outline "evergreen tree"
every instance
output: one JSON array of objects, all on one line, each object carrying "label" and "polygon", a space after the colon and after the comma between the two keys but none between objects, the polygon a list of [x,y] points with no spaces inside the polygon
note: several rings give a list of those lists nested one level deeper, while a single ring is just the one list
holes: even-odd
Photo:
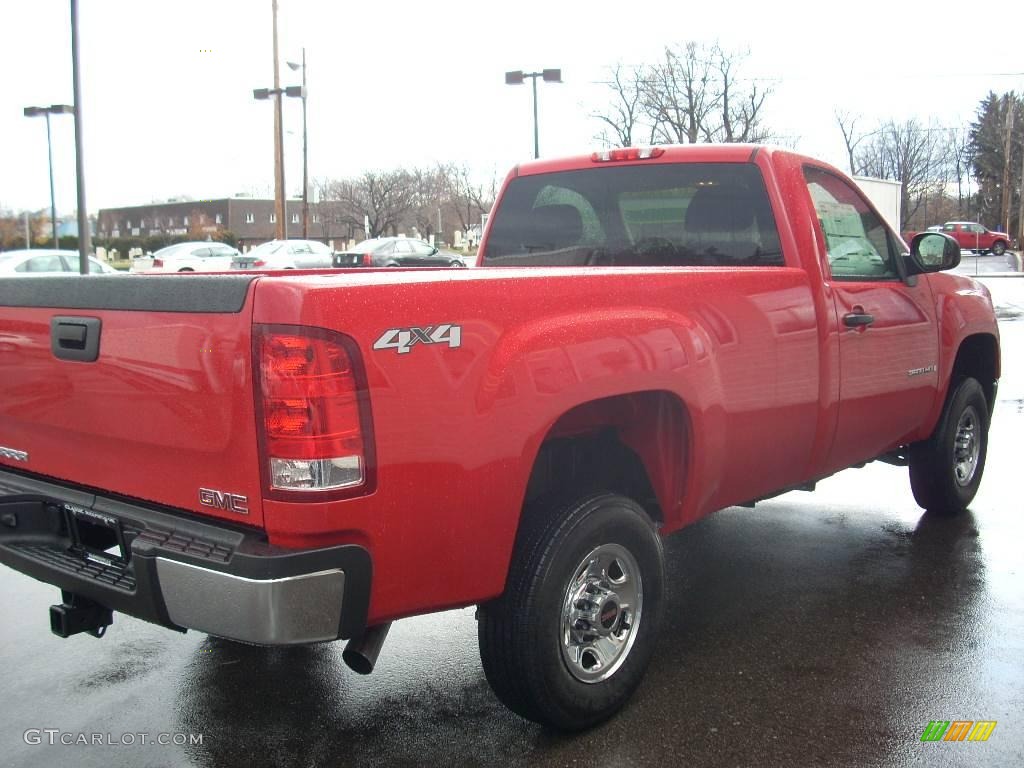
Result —
[{"label": "evergreen tree", "polygon": [[[1010,234],[1019,233],[1018,209],[1021,191],[1021,153],[1024,149],[1024,100],[1013,91],[999,96],[991,91],[979,104],[976,121],[971,124],[970,139],[973,154],[973,174],[978,187],[977,199],[980,222],[991,228],[1003,228],[1008,223],[1002,219],[1005,203],[1004,194],[1008,192],[1010,196]],[[1010,157],[1006,157],[1006,140],[1007,114],[1010,109],[1014,110]],[[1009,180],[1008,191],[1003,186],[1007,169],[1009,161]]]}]

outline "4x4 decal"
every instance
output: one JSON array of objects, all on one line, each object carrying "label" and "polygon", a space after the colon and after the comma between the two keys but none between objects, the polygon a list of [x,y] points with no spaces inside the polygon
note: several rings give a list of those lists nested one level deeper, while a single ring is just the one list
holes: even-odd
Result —
[{"label": "4x4 decal", "polygon": [[461,326],[449,324],[443,324],[435,326],[388,329],[377,339],[372,348],[376,350],[384,350],[395,349],[400,355],[410,352],[412,347],[418,343],[427,344],[447,343],[450,348],[458,348],[461,344]]}]

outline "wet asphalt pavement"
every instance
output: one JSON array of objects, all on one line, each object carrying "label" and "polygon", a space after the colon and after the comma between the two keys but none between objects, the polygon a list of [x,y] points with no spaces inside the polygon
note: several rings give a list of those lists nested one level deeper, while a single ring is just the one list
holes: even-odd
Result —
[{"label": "wet asphalt pavement", "polygon": [[[628,707],[612,721],[586,734],[565,737],[521,720],[500,706],[487,688],[478,657],[472,608],[395,623],[373,676],[359,677],[343,666],[340,644],[294,649],[258,649],[226,643],[198,633],[180,635],[119,615],[104,640],[83,636],[61,641],[48,630],[47,606],[60,600],[56,589],[0,568],[0,675],[0,766],[448,766],[846,766],[1024,766],[1024,505],[1019,484],[1024,458],[1024,316],[1024,278],[990,282],[1002,310],[1004,372],[992,428],[986,478],[969,514],[956,518],[932,518],[915,507],[905,470],[878,463],[828,479],[813,493],[792,493],[749,509],[727,509],[666,541],[670,593],[657,651],[645,681]],[[998,720],[987,743],[919,741],[929,720]],[[47,733],[25,742],[28,729],[58,729],[67,741],[83,733],[130,744],[49,745]],[[141,743],[164,734],[201,734],[202,744],[161,746]]]}]

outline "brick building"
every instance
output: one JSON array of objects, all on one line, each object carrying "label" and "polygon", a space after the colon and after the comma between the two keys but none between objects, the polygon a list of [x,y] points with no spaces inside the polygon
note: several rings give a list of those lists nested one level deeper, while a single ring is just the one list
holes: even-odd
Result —
[{"label": "brick building", "polygon": [[[237,197],[212,200],[183,201],[104,209],[100,210],[96,234],[100,239],[126,237],[145,237],[157,235],[187,235],[196,239],[203,239],[225,229],[234,234],[238,241],[238,247],[243,250],[275,238],[276,221],[273,200]],[[302,200],[288,200],[287,205],[287,235],[293,239],[302,237]],[[326,241],[341,235],[325,228],[311,205],[309,230],[310,238]]]}]

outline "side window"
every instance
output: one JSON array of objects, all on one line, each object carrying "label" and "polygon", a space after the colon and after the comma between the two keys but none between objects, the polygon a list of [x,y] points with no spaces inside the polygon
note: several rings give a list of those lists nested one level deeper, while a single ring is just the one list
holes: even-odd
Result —
[{"label": "side window", "polygon": [[957,226],[954,224],[945,224],[942,228],[942,232],[952,232],[956,231]]},{"label": "side window", "polygon": [[49,254],[31,258],[16,267],[14,271],[21,272],[35,273],[48,272],[58,272],[67,271],[67,268],[60,256],[55,254]]},{"label": "side window", "polygon": [[201,247],[203,248],[198,248],[192,251],[191,254],[194,257],[201,258],[205,258],[211,256],[210,247]]},{"label": "side window", "polygon": [[394,242],[394,252],[398,255],[403,256],[413,254],[413,248],[407,241],[399,240]]},{"label": "side window", "polygon": [[825,239],[832,276],[838,280],[879,280],[900,279],[895,262],[898,251],[891,235],[879,216],[873,211],[857,191],[841,178],[827,171],[806,165],[804,172],[811,198]]}]

